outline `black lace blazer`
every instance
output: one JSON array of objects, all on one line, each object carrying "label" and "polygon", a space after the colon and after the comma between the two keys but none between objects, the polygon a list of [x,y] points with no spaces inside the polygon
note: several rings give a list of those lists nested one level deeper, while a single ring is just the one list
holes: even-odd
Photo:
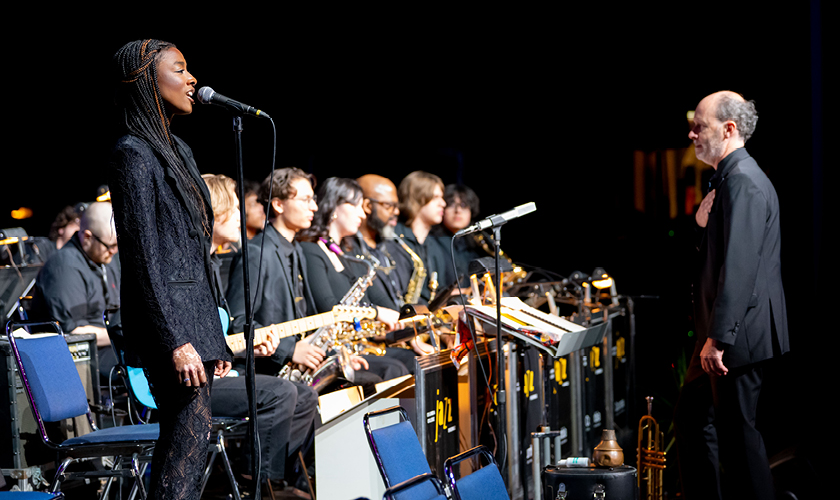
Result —
[{"label": "black lace blazer", "polygon": [[[169,362],[171,350],[190,342],[205,362],[218,359],[232,359],[225,343],[215,299],[217,292],[210,259],[211,237],[204,234],[198,210],[184,202],[186,189],[167,165],[144,139],[127,134],[118,140],[112,152],[109,168],[109,184],[115,216],[122,270],[121,309],[124,332],[131,348],[135,348],[147,366]],[[197,170],[191,150],[184,142],[176,138],[179,152],[204,199],[211,229],[213,224],[209,193]]]}]

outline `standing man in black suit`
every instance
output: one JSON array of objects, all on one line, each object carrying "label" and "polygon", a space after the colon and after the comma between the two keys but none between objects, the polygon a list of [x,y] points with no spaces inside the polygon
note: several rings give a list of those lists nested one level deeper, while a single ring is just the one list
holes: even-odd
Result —
[{"label": "standing man in black suit", "polygon": [[[768,362],[789,350],[785,302],[781,279],[779,205],[774,186],[743,146],[755,129],[757,118],[754,103],[733,92],[723,91],[707,96],[698,104],[689,138],[694,142],[697,158],[715,168],[708,194],[701,203],[696,215],[699,237],[699,284],[694,300],[698,339],[675,413],[675,423],[683,490],[687,498],[720,498],[761,499],[774,499],[773,483],[762,437],[755,427],[756,407],[762,384],[762,373]],[[726,473],[721,482],[719,459]]]}]

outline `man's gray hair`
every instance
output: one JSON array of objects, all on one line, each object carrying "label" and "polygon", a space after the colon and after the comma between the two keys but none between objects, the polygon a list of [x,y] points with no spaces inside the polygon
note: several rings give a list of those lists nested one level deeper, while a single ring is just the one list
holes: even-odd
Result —
[{"label": "man's gray hair", "polygon": [[741,137],[745,142],[750,138],[754,131],[758,120],[758,115],[755,106],[755,102],[751,100],[748,101],[739,99],[728,95],[724,95],[719,98],[716,114],[718,120],[722,123],[730,120],[734,122]]}]

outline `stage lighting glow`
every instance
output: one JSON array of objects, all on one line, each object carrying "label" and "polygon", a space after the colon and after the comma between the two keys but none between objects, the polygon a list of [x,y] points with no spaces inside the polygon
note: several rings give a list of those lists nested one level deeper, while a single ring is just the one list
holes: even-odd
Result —
[{"label": "stage lighting glow", "polygon": [[18,209],[11,211],[11,217],[17,220],[26,219],[32,217],[33,211],[29,208],[25,207],[21,207]]}]

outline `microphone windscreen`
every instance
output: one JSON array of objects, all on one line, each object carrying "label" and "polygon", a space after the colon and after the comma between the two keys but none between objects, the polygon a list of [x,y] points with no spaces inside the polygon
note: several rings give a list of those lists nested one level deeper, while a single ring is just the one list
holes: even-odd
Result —
[{"label": "microphone windscreen", "polygon": [[212,88],[208,86],[204,86],[199,89],[197,95],[198,101],[203,104],[211,104],[213,96],[215,92]]}]

